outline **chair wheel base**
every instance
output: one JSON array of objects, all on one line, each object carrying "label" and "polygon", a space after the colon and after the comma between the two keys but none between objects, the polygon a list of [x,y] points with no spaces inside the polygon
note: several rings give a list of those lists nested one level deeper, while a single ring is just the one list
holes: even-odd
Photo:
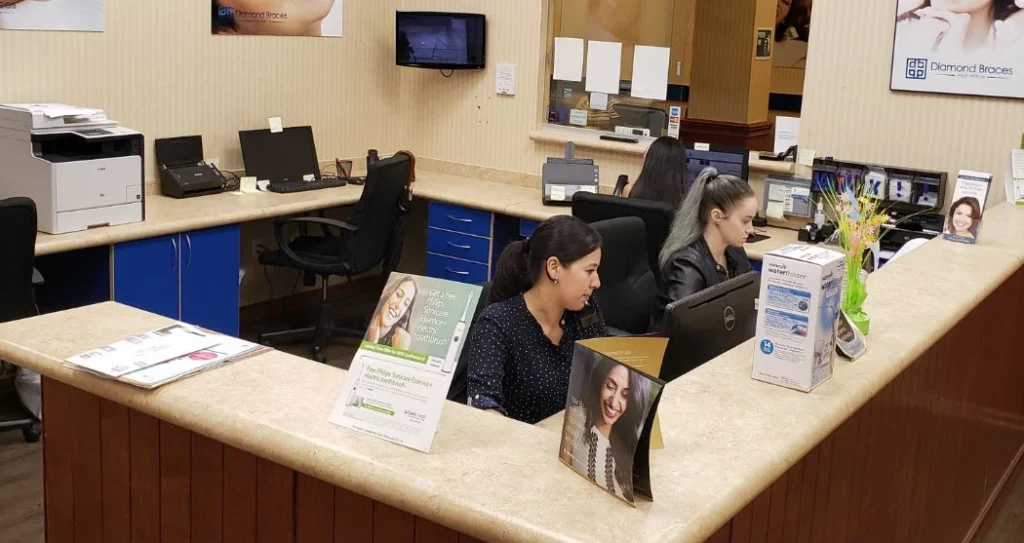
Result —
[{"label": "chair wheel base", "polygon": [[327,357],[325,352],[323,348],[319,347],[313,347],[313,359],[317,362],[322,363],[326,363]]},{"label": "chair wheel base", "polygon": [[35,443],[39,441],[41,435],[41,431],[38,423],[33,423],[33,424],[22,427],[23,440],[27,443]]}]

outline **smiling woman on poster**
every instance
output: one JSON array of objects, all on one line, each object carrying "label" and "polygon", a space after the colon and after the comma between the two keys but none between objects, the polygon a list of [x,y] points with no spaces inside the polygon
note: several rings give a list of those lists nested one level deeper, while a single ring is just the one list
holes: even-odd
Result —
[{"label": "smiling woman on poster", "polygon": [[410,326],[410,321],[413,308],[419,288],[415,280],[411,277],[405,277],[395,282],[385,293],[381,298],[371,319],[366,336],[367,341],[400,349],[408,349],[411,343]]},{"label": "smiling woman on poster", "polygon": [[955,202],[951,207],[947,229],[947,234],[972,240],[976,239],[978,224],[982,218],[982,213],[981,206],[977,198],[971,197],[962,197]]},{"label": "smiling woman on poster", "polygon": [[909,54],[926,55],[931,53],[944,54],[955,58],[983,54],[1001,53],[1005,54],[1018,53],[1024,37],[1024,0],[900,0],[898,6],[896,35],[897,49]]},{"label": "smiling woman on poster", "polygon": [[574,469],[621,498],[632,501],[633,497],[632,471],[634,455],[642,428],[650,383],[631,371],[627,367],[612,360],[602,358],[592,368],[588,378],[583,381],[583,390],[576,392],[582,401],[579,409],[583,411],[584,430],[575,436],[572,445],[571,462]]}]

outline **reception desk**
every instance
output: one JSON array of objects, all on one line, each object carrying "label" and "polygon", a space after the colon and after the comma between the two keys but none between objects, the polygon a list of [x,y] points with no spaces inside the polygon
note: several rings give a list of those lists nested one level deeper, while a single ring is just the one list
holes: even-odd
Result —
[{"label": "reception desk", "polygon": [[48,541],[393,541],[397,542],[470,541],[586,542],[601,541],[963,541],[977,535],[994,500],[1019,461],[1024,441],[1024,368],[1018,335],[1024,319],[1024,210],[1002,205],[987,212],[982,245],[968,246],[935,240],[871,275],[866,311],[873,317],[868,353],[856,362],[837,360],[834,377],[811,393],[796,392],[750,379],[752,343],[743,344],[666,386],[659,410],[666,447],[650,454],[654,500],[631,509],[558,463],[558,422],[530,426],[450,402],[446,407],[430,454],[423,454],[335,426],[326,421],[346,372],[274,351],[148,392],[68,369],[60,361],[68,356],[164,324],[167,319],[110,302],[0,325],[0,357],[43,374],[46,536]]}]

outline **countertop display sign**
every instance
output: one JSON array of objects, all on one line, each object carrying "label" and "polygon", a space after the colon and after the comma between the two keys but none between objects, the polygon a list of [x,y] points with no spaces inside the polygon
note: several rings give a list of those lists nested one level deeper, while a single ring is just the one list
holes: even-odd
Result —
[{"label": "countertop display sign", "polygon": [[900,0],[897,4],[894,46],[890,90],[1017,98],[1024,98],[1024,55],[1020,54],[1024,45],[1024,11],[1013,1],[992,2],[990,8],[969,11],[967,7],[930,5],[923,0]]}]

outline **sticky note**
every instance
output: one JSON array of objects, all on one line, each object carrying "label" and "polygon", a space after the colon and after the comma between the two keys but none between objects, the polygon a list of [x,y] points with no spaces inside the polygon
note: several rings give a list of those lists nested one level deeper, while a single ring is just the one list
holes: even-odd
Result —
[{"label": "sticky note", "polygon": [[564,185],[552,185],[550,188],[550,195],[549,199],[553,201],[565,201],[566,197],[566,193]]},{"label": "sticky note", "polygon": [[766,213],[769,218],[780,220],[783,220],[784,218],[785,203],[781,201],[769,201],[767,207]]},{"label": "sticky note", "polygon": [[257,192],[257,178],[254,176],[245,176],[240,179],[239,188],[240,193],[253,193]]},{"label": "sticky note", "polygon": [[813,163],[816,156],[816,151],[812,149],[804,148],[799,149],[798,163],[804,166],[811,167],[813,166]]},{"label": "sticky note", "polygon": [[272,117],[268,119],[268,122],[271,133],[278,133],[283,131],[282,121],[280,117]]},{"label": "sticky note", "polygon": [[710,144],[706,143],[701,143],[697,142],[699,143],[694,143],[694,150],[699,151],[701,151],[705,152],[710,151]]},{"label": "sticky note", "polygon": [[597,193],[597,187],[592,185],[584,185],[586,186],[580,186],[578,190],[584,192]]},{"label": "sticky note", "polygon": [[607,110],[608,102],[608,95],[604,93],[597,92],[593,92],[590,96],[590,109],[602,111]]}]

